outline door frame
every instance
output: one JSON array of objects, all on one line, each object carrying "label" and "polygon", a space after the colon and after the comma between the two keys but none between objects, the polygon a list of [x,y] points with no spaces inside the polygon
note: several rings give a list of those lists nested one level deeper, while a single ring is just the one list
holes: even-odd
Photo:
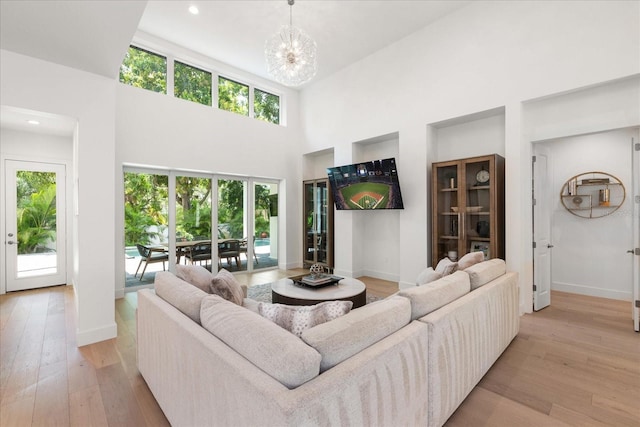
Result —
[{"label": "door frame", "polygon": [[63,182],[64,188],[66,195],[64,220],[65,221],[66,231],[64,237],[64,243],[66,247],[66,255],[64,263],[65,269],[65,282],[68,286],[72,284],[73,252],[74,249],[72,236],[73,214],[73,159],[53,157],[42,157],[26,155],[6,154],[0,154],[0,210],[3,219],[0,223],[0,233],[3,238],[0,248],[0,270],[4,273],[0,275],[0,295],[7,293],[6,260],[6,246],[4,243],[7,231],[4,219],[6,216],[6,209],[5,172],[5,166],[7,160],[15,161],[56,164],[64,165],[66,173]]}]

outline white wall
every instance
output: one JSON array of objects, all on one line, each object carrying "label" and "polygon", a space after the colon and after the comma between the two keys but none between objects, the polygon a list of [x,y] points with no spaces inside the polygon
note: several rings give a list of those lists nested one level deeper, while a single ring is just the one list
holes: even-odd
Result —
[{"label": "white wall", "polygon": [[[64,219],[69,225],[73,222],[73,136],[62,136],[45,134],[12,129],[2,128],[0,132],[0,162],[4,168],[4,159],[40,161],[64,164],[66,169],[65,185],[66,199],[66,215]],[[73,267],[72,247],[73,243],[72,234],[69,230],[66,237],[67,259],[66,268],[67,278],[66,283],[71,284]],[[3,273],[0,277],[0,294],[6,293],[6,278]],[[6,225],[3,220],[0,224],[0,235],[5,236],[5,229]],[[4,212],[5,204],[4,197],[0,202],[0,212]],[[0,259],[5,260],[4,245],[0,249]],[[0,182],[4,182],[4,172],[2,172]],[[0,194],[4,195],[1,189]]]},{"label": "white wall", "polygon": [[[282,184],[279,196],[286,209],[279,211],[280,228],[279,241],[279,265],[283,268],[301,267],[301,208],[299,195],[301,190],[301,163],[300,134],[297,115],[297,93],[287,93],[289,126],[279,126],[237,114],[118,83],[117,88],[116,129],[116,183],[117,193],[122,194],[122,168],[124,164],[145,165],[155,167],[258,177],[281,180]],[[121,196],[116,202],[116,247],[123,251],[124,210]],[[117,262],[116,267],[116,295],[123,294],[125,278],[124,262]]]},{"label": "white wall", "polygon": [[[575,293],[630,301],[632,297],[632,265],[633,257],[625,252],[633,247],[632,224],[632,184],[631,145],[632,138],[638,141],[638,129],[626,129],[615,131],[572,137],[541,143],[549,149],[551,164],[551,187],[544,196],[549,198],[549,204],[552,208],[551,216],[552,268],[552,289]],[[628,194],[622,206],[612,214],[601,218],[588,219],[577,217],[566,210],[560,201],[559,194],[566,181],[573,176],[590,171],[601,171],[612,175],[621,180]]]},{"label": "white wall", "polygon": [[0,104],[3,105],[76,118],[78,122],[77,133],[74,137],[78,144],[74,149],[75,178],[80,185],[74,187],[78,212],[68,230],[75,230],[76,240],[73,244],[73,271],[72,280],[75,290],[77,317],[76,341],[79,346],[115,337],[117,333],[114,310],[114,207],[115,203],[114,176],[115,130],[114,126],[115,108],[115,81],[84,72],[2,50],[0,54]]},{"label": "white wall", "polygon": [[[428,258],[427,172],[434,159],[426,157],[435,151],[432,146],[437,134],[426,125],[504,107],[504,153],[506,160],[506,244],[508,268],[520,272],[522,311],[531,311],[532,261],[531,255],[530,146],[527,124],[523,122],[523,102],[534,99],[635,75],[640,72],[639,2],[576,2],[572,1],[542,2],[476,2],[449,15],[422,30],[302,90],[301,109],[306,141],[306,152],[334,148],[336,163],[350,163],[348,147],[352,142],[399,131],[399,159],[403,167],[403,189],[406,208],[401,217],[399,241],[400,282],[413,283]],[[336,221],[336,244],[344,254],[353,251],[353,240],[343,223]],[[600,121],[601,129],[608,128],[615,119],[607,117]],[[631,113],[626,122],[637,120]],[[624,97],[625,107],[629,106],[629,97]]]}]

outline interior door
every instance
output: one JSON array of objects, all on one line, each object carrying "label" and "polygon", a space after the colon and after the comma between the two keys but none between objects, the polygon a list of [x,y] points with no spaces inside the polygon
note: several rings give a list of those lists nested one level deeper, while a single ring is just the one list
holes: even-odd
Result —
[{"label": "interior door", "polygon": [[631,251],[634,258],[633,265],[633,300],[632,304],[634,328],[635,332],[640,332],[640,142],[637,137],[632,139],[632,150],[633,160],[632,165],[633,169],[632,174],[632,193],[633,197],[632,201],[633,211],[633,238],[634,247]]},{"label": "interior door", "polygon": [[6,212],[5,258],[7,291],[13,291],[65,284],[66,280],[65,179],[65,165],[61,164],[6,160],[5,176]]},{"label": "interior door", "polygon": [[533,176],[533,249],[534,265],[533,278],[534,282],[533,299],[534,310],[537,311],[550,305],[551,267],[551,247],[551,226],[550,222],[551,214],[549,195],[545,191],[551,185],[548,149],[541,145],[534,145]]}]

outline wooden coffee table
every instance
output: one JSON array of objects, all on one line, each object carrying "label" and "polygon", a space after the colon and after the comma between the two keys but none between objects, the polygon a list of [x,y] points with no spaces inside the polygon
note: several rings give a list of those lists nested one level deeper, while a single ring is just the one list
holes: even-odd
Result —
[{"label": "wooden coffee table", "polygon": [[272,283],[272,302],[277,303],[291,305],[312,305],[328,301],[341,300],[353,302],[353,309],[366,305],[366,287],[363,282],[352,278],[345,278],[341,280],[335,285],[331,285],[320,287],[307,287],[294,284],[291,279],[285,278]]}]

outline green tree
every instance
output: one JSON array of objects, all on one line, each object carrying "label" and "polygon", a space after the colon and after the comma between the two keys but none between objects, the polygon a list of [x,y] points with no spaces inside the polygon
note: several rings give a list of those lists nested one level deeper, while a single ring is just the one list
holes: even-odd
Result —
[{"label": "green tree", "polygon": [[124,177],[125,217],[125,246],[131,246],[138,244],[149,244],[153,238],[160,237],[158,232],[151,231],[153,226],[160,230],[167,226],[168,177],[164,175],[159,175],[139,173],[125,173]]},{"label": "green tree", "polygon": [[162,93],[166,93],[167,69],[166,58],[130,45],[120,69],[120,82],[156,92]]},{"label": "green tree", "polygon": [[21,201],[22,206],[17,209],[18,247],[18,253],[21,254],[50,251],[47,247],[50,242],[55,242],[56,234],[56,184],[45,184],[40,189]]},{"label": "green tree", "polygon": [[179,62],[175,60],[174,67],[174,91],[175,97],[199,103],[210,106],[212,105],[212,78],[211,73]]},{"label": "green tree", "polygon": [[263,91],[258,89],[254,89],[254,114],[255,118],[275,124],[279,124],[280,101],[278,96]]},{"label": "green tree", "polygon": [[218,106],[221,109],[248,116],[249,112],[249,86],[227,79],[223,77],[219,77],[218,88],[218,95],[219,99]]},{"label": "green tree", "polygon": [[207,178],[186,177],[180,176],[176,178],[176,200],[177,220],[176,231],[178,235],[188,238],[199,237],[205,237],[210,238],[212,229],[211,220],[211,179]]}]

